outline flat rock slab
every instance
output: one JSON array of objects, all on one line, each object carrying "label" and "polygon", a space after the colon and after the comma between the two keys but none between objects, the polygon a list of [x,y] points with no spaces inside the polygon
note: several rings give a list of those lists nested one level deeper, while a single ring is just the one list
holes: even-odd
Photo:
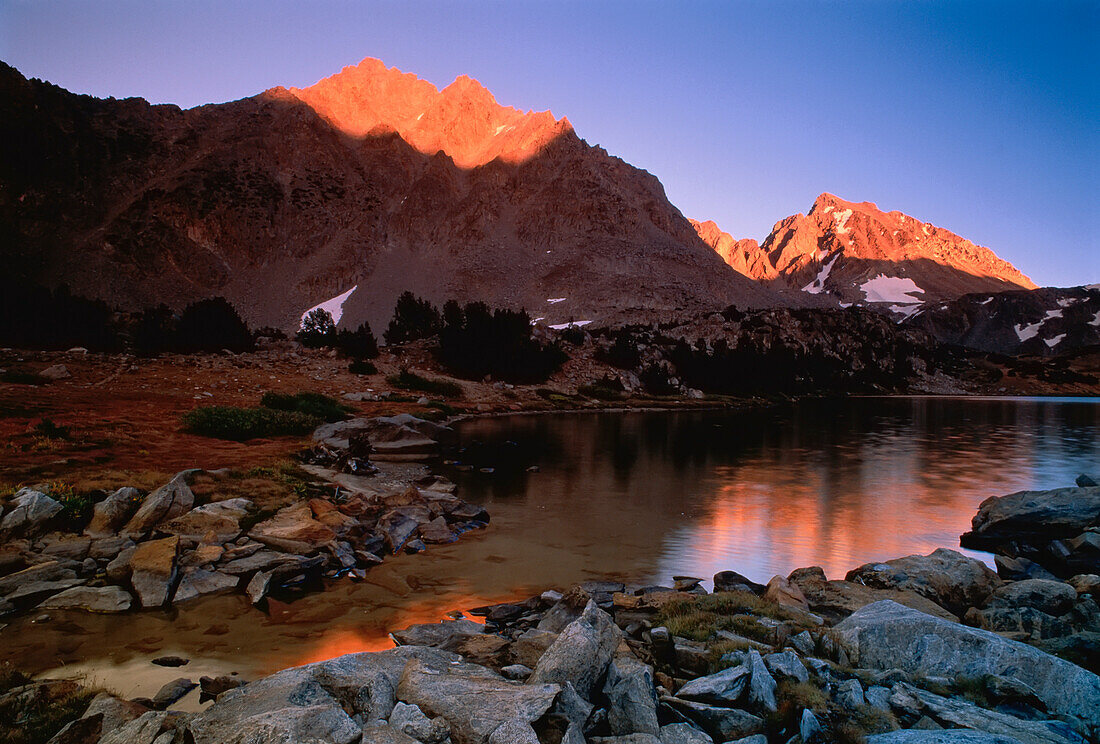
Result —
[{"label": "flat rock slab", "polygon": [[918,730],[909,729],[868,736],[866,740],[867,744],[1019,744],[1019,740],[1015,738],[1006,736],[962,729],[938,731]]},{"label": "flat rock slab", "polygon": [[173,519],[189,511],[194,505],[194,495],[189,486],[191,479],[199,470],[187,470],[179,473],[168,483],[148,494],[121,532],[136,539],[151,532],[160,522]]},{"label": "flat rock slab", "polygon": [[222,543],[236,538],[241,532],[239,522],[248,512],[252,505],[250,500],[242,498],[236,498],[214,502],[197,507],[182,515],[164,523],[158,529],[163,532],[185,538],[203,540],[208,534],[213,533],[216,542]]},{"label": "flat rock slab", "polygon": [[454,744],[482,744],[498,726],[511,721],[534,722],[550,709],[561,690],[558,684],[523,684],[509,681],[484,667],[463,663],[434,668],[415,659],[405,669],[397,689],[398,700],[417,705],[428,716],[443,718],[450,725]]},{"label": "flat rock slab", "polygon": [[199,568],[193,568],[183,571],[172,602],[177,603],[201,596],[223,592],[230,591],[236,588],[239,582],[238,576],[204,570]]},{"label": "flat rock slab", "polygon": [[132,596],[120,587],[114,586],[98,587],[76,586],[54,595],[42,603],[41,607],[48,609],[74,609],[97,613],[114,613],[125,612],[131,608],[133,600]]},{"label": "flat rock slab", "polygon": [[336,534],[330,527],[315,519],[308,503],[303,502],[286,507],[278,511],[275,516],[254,526],[249,533],[249,537],[268,546],[291,553],[302,555],[312,553],[336,539]]},{"label": "flat rock slab", "polygon": [[853,666],[876,669],[901,669],[917,677],[964,677],[980,678],[990,674],[1016,679],[1030,686],[1051,712],[1075,716],[1093,727],[1100,727],[1100,677],[1069,662],[1045,653],[1034,647],[1006,639],[994,633],[939,619],[887,600],[868,605],[838,624],[835,628],[852,659]]}]

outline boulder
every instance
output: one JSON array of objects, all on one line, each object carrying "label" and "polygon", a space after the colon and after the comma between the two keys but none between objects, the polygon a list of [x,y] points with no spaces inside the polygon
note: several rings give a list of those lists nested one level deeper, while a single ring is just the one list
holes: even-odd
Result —
[{"label": "boulder", "polygon": [[174,536],[145,542],[137,545],[129,561],[131,572],[131,584],[143,608],[160,607],[169,601],[177,574],[177,561],[180,538]]},{"label": "boulder", "polygon": [[44,493],[28,488],[22,488],[9,500],[13,507],[0,522],[0,532],[8,534],[34,535],[44,530],[53,519],[59,515],[63,508],[61,504]]},{"label": "boulder", "polygon": [[155,709],[161,710],[165,709],[182,698],[198,685],[188,678],[178,678],[163,685],[153,698],[152,702]]},{"label": "boulder", "polygon": [[676,693],[677,697],[698,702],[722,705],[732,705],[738,702],[748,684],[751,674],[749,669],[745,666],[737,665],[710,675],[699,677],[684,684]]},{"label": "boulder", "polygon": [[92,541],[90,537],[72,536],[63,536],[50,540],[41,552],[44,557],[69,561],[82,562],[88,557]]},{"label": "boulder", "polygon": [[[314,744],[349,744],[359,741],[364,731],[350,716],[361,716],[362,720],[375,721],[389,717],[397,702],[396,690],[406,664],[413,659],[423,660],[428,668],[439,671],[461,661],[456,655],[434,649],[403,647],[382,652],[351,654],[322,662],[291,668],[222,693],[214,704],[197,714],[187,723],[188,741],[197,744],[253,744],[257,742],[310,742]],[[396,732],[402,736],[391,741],[406,741],[406,735]],[[388,742],[392,739],[368,739]]]},{"label": "boulder", "polygon": [[989,498],[982,502],[972,522],[972,529],[960,537],[962,547],[1024,557],[1040,563],[1058,575],[1068,575],[1062,561],[1048,552],[1047,546],[1054,541],[1075,538],[1091,527],[1100,523],[1100,486],[1063,488],[1046,491],[1023,491],[1003,496]]},{"label": "boulder", "polygon": [[418,706],[397,702],[389,718],[389,724],[399,731],[427,744],[439,744],[449,738],[450,731],[449,726],[443,718],[429,719]]},{"label": "boulder", "polygon": [[873,735],[866,737],[866,744],[1021,744],[1017,738],[964,729],[943,730],[941,731],[908,729]]},{"label": "boulder", "polygon": [[809,674],[805,666],[796,653],[788,650],[777,653],[772,653],[764,656],[764,661],[768,669],[775,677],[791,679],[797,682],[808,682]]},{"label": "boulder", "polygon": [[661,726],[659,736],[662,744],[713,744],[712,738],[698,728],[688,723],[677,723]]},{"label": "boulder", "polygon": [[579,617],[564,628],[559,636],[540,658],[528,683],[532,684],[572,682],[578,693],[590,701],[623,635],[610,616],[590,600]]},{"label": "boulder", "polygon": [[114,586],[97,587],[77,586],[65,590],[52,596],[40,605],[43,609],[74,609],[97,613],[112,613],[125,612],[131,608],[132,598],[130,594],[120,587]]},{"label": "boulder", "polygon": [[280,510],[271,518],[254,526],[249,532],[249,537],[270,547],[300,555],[310,554],[336,539],[336,534],[331,528],[315,519],[308,503],[303,502],[286,507]]},{"label": "boulder", "polygon": [[801,714],[799,726],[799,734],[803,744],[812,744],[823,739],[823,731],[815,714],[809,709],[804,709]]},{"label": "boulder", "polygon": [[836,684],[835,695],[836,701],[842,706],[851,710],[857,710],[862,706],[866,704],[863,688],[859,680],[853,679],[842,680]]},{"label": "boulder", "polygon": [[550,607],[540,620],[537,626],[538,630],[559,633],[570,623],[580,616],[589,602],[592,598],[590,594],[579,586],[573,586]]},{"label": "boulder", "polygon": [[905,683],[897,683],[891,693],[891,703],[895,708],[914,709],[946,728],[963,728],[1009,738],[1021,744],[1083,744],[1084,740],[1066,723],[1061,721],[1039,721],[1025,720],[994,710],[982,708],[961,698],[944,697]]},{"label": "boulder", "polygon": [[201,676],[199,682],[201,695],[206,698],[212,699],[217,697],[228,690],[235,689],[246,682],[238,677],[230,675],[221,675],[217,677]]},{"label": "boulder", "polygon": [[96,695],[83,714],[83,718],[100,717],[100,736],[104,736],[120,728],[127,723],[148,712],[148,708],[140,704],[118,698],[111,694],[103,692]]},{"label": "boulder", "polygon": [[680,714],[698,725],[717,742],[728,742],[764,732],[765,728],[765,720],[741,709],[712,706],[696,702],[682,700],[675,698],[662,697],[661,701]]},{"label": "boulder", "polygon": [[912,555],[879,563],[869,563],[850,571],[845,578],[849,581],[880,589],[891,589],[916,593],[936,603],[958,617],[963,615],[969,607],[981,607],[1002,582],[998,576],[982,562],[952,550],[940,548],[925,556]]},{"label": "boulder", "polygon": [[148,711],[124,724],[101,738],[98,744],[152,744],[161,732],[168,714],[160,711]]},{"label": "boulder", "polygon": [[131,519],[141,502],[141,494],[135,487],[122,487],[113,492],[105,499],[94,505],[92,519],[83,534],[94,537],[109,537],[114,535]]},{"label": "boulder", "polygon": [[713,577],[714,592],[743,591],[759,594],[763,594],[766,588],[765,586],[752,581],[735,571],[728,570],[715,573]]},{"label": "boulder", "polygon": [[537,665],[540,658],[558,637],[558,633],[541,630],[536,628],[523,632],[511,645],[509,651],[509,659],[512,663],[523,665],[532,669]]},{"label": "boulder", "polygon": [[33,583],[76,579],[76,572],[57,561],[48,561],[37,564],[0,578],[0,595],[9,595],[23,586]]},{"label": "boulder", "polygon": [[63,591],[82,585],[84,581],[80,579],[61,579],[54,581],[34,581],[21,584],[17,589],[6,595],[5,600],[15,607],[25,609],[36,605],[46,599]]},{"label": "boulder", "polygon": [[1067,582],[1078,594],[1089,594],[1100,595],[1100,575],[1094,574],[1078,574],[1068,579]]},{"label": "boulder", "polygon": [[1100,726],[1100,677],[1069,662],[1045,653],[1031,646],[1006,639],[997,634],[932,617],[890,601],[880,601],[862,608],[837,625],[835,629],[842,644],[846,647],[854,665],[874,669],[900,669],[916,677],[961,677],[981,678],[987,675],[997,675],[1015,679],[1031,687],[1052,712],[1077,716],[1093,727]]},{"label": "boulder", "polygon": [[109,581],[118,584],[124,584],[128,582],[132,572],[130,563],[137,546],[131,541],[129,541],[129,546],[121,550],[106,566],[105,572]]},{"label": "boulder", "polygon": [[160,525],[158,529],[163,532],[186,539],[199,540],[209,540],[213,535],[213,542],[222,543],[235,539],[241,532],[239,521],[248,513],[253,504],[250,500],[243,498],[235,498],[210,503],[197,507],[182,515]]},{"label": "boulder", "polygon": [[239,576],[258,571],[267,571],[278,566],[296,562],[300,557],[290,553],[286,553],[267,550],[260,550],[243,557],[231,559],[231,551],[226,551],[223,555],[221,563],[218,568],[220,572],[232,575]]},{"label": "boulder", "polygon": [[607,702],[607,721],[614,735],[621,736],[635,733],[657,735],[660,730],[657,715],[657,697],[651,667],[631,657],[624,657],[613,661],[609,666],[603,692]]},{"label": "boulder", "polygon": [[397,554],[417,532],[420,523],[399,509],[395,509],[383,515],[376,524],[376,529],[382,534],[387,549],[393,554]]},{"label": "boulder", "polygon": [[776,689],[777,685],[767,668],[759,652],[755,650],[750,650],[747,655],[746,664],[750,672],[750,676],[748,688],[748,702],[757,709],[773,713],[777,711]]},{"label": "boulder", "polygon": [[195,474],[202,471],[192,469],[179,472],[166,484],[158,488],[146,496],[131,518],[122,529],[122,534],[137,540],[147,535],[163,521],[174,519],[190,510],[194,504],[194,495],[189,485]]},{"label": "boulder", "polygon": [[538,737],[530,724],[524,721],[513,720],[500,724],[489,736],[487,744],[539,744]]},{"label": "boulder", "polygon": [[401,645],[428,646],[440,648],[445,646],[457,636],[481,635],[485,633],[485,626],[467,619],[461,619],[443,622],[420,624],[413,625],[401,630],[393,631],[390,635],[396,644]]},{"label": "boulder", "polygon": [[879,589],[848,581],[827,580],[823,570],[818,567],[796,569],[788,578],[789,582],[798,587],[806,598],[812,611],[835,623],[864,606],[882,600],[890,600],[934,616],[950,620],[958,620],[954,615],[927,598],[913,592],[890,589]]},{"label": "boulder", "polygon": [[1057,581],[1038,579],[1030,579],[1005,584],[995,591],[989,601],[988,606],[992,608],[1021,608],[1026,607],[1033,608],[1049,615],[1059,616],[1071,609],[1077,598],[1077,591],[1070,584]]},{"label": "boulder", "polygon": [[796,608],[801,610],[808,611],[810,606],[806,597],[799,587],[782,577],[777,575],[770,580],[765,590],[764,597],[767,600],[783,606]]},{"label": "boulder", "polygon": [[173,602],[177,603],[185,601],[201,596],[234,590],[239,584],[239,577],[214,571],[191,567],[186,569],[181,573],[178,586],[173,597]]},{"label": "boulder", "polygon": [[457,744],[482,744],[499,725],[513,721],[520,721],[530,724],[542,717],[552,706],[561,689],[558,684],[520,683],[511,682],[483,667],[465,663],[450,664],[445,667],[434,667],[414,659],[406,666],[397,689],[397,698],[417,706],[428,715],[443,718],[450,725],[452,740]]},{"label": "boulder", "polygon": [[73,377],[64,364],[54,364],[38,372],[38,376],[47,380],[56,381]]}]

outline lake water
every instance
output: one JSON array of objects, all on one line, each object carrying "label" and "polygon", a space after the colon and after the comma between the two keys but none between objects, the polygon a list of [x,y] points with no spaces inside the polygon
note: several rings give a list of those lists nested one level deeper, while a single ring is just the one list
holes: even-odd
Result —
[{"label": "lake water", "polygon": [[[1100,399],[857,398],[739,411],[571,414],[477,419],[460,424],[460,461],[494,469],[492,473],[440,467],[460,484],[462,497],[485,504],[493,518],[490,528],[420,555],[390,557],[358,585],[344,579],[288,605],[273,601],[265,614],[237,595],[211,597],[170,610],[110,616],[52,612],[49,622],[33,623],[34,612],[0,631],[1,658],[29,671],[77,671],[128,696],[150,695],[171,678],[238,671],[247,678],[343,653],[389,647],[388,630],[441,618],[446,611],[520,598],[594,577],[667,584],[674,573],[706,578],[730,568],[761,582],[801,566],[820,565],[832,579],[863,563],[946,547],[955,548],[982,499],[1019,490],[1068,486],[1081,471],[1100,475]],[[193,661],[183,669],[163,669],[148,662],[161,654],[179,654]],[[194,692],[184,707],[198,705]]]}]

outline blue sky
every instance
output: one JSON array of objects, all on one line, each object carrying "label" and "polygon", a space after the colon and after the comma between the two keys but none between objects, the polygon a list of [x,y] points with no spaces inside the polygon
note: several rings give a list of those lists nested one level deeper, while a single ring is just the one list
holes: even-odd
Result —
[{"label": "blue sky", "polygon": [[237,99],[277,85],[305,86],[369,55],[444,87],[460,73],[476,77],[504,104],[568,116],[581,137],[660,177],[671,200],[689,217],[714,220],[734,236],[763,238],[776,220],[809,207],[820,191],[909,213],[990,247],[1041,284],[1066,286],[1100,281],[1100,2],[783,2],[358,2],[206,1],[175,2],[0,0],[0,60],[76,92],[190,105]]}]

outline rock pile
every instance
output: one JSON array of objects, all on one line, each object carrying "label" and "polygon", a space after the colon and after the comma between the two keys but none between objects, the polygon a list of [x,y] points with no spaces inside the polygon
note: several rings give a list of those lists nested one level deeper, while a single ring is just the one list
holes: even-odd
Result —
[{"label": "rock pile", "polygon": [[[302,499],[266,515],[247,497],[200,503],[191,487],[202,470],[185,470],[146,496],[132,487],[122,487],[94,505],[92,517],[81,535],[59,529],[63,505],[44,492],[24,488],[11,499],[11,507],[0,522],[0,616],[37,607],[111,613],[137,608],[156,608],[214,593],[242,590],[257,604],[273,591],[307,587],[323,576],[347,575],[360,579],[387,554],[424,551],[429,544],[451,543],[466,531],[485,527],[489,520],[486,510],[457,498],[454,484],[432,475],[397,487],[365,487],[359,491],[342,484],[331,497]],[[445,428],[409,416],[369,422],[365,430],[375,433],[420,428],[440,436]],[[335,447],[331,433],[324,438],[329,448]]]}]

